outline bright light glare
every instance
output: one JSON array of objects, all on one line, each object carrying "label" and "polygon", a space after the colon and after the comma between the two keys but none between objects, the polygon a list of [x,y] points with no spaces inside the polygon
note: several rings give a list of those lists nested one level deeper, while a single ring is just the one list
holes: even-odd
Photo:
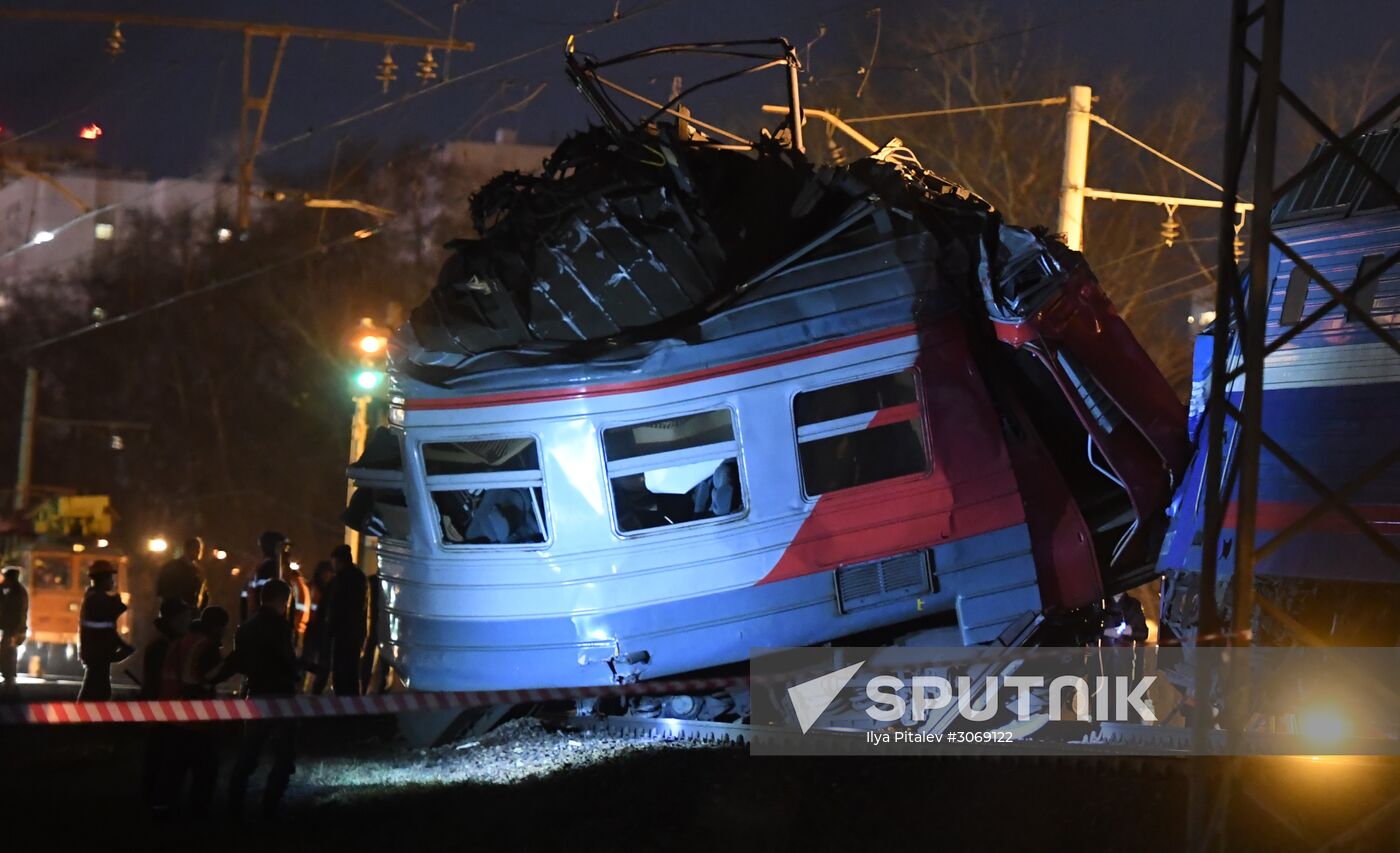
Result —
[{"label": "bright light glare", "polygon": [[233,233],[231,229],[222,226],[221,228],[217,229],[216,236],[219,243],[227,243],[232,239]]},{"label": "bright light glare", "polygon": [[361,388],[365,390],[372,390],[378,386],[380,379],[379,372],[366,370],[358,373],[356,377],[356,384]]},{"label": "bright light glare", "polygon": [[52,231],[42,230],[36,233],[32,239],[32,243],[37,244],[41,244],[49,242],[55,239],[55,235]]},{"label": "bright light glare", "polygon": [[367,335],[359,339],[358,343],[359,349],[368,354],[374,354],[382,351],[386,343],[386,339],[376,335]]},{"label": "bright light glare", "polygon": [[97,548],[106,548],[109,544],[109,540],[103,538],[99,538],[96,542]]},{"label": "bright light glare", "polygon": [[86,550],[85,546],[81,543],[74,543],[72,546],[72,551],[75,553],[81,553]]},{"label": "bright light glare", "polygon": [[147,549],[152,553],[163,553],[167,551],[169,546],[165,538],[157,536],[150,538],[147,542]]},{"label": "bright light glare", "polygon": [[1349,733],[1350,726],[1346,717],[1334,708],[1317,708],[1300,715],[1298,720],[1299,732],[1316,746],[1323,747],[1334,746],[1342,741]]},{"label": "bright light glare", "polygon": [[299,562],[295,561],[291,561],[289,564],[290,569],[294,571],[300,571],[300,566]]},{"label": "bright light glare", "polygon": [[85,140],[95,140],[102,136],[104,132],[100,125],[93,123],[83,127],[79,132],[79,137]]},{"label": "bright light glare", "polygon": [[213,553],[215,559],[220,560],[225,560],[228,556],[226,551],[222,549],[216,549]]}]

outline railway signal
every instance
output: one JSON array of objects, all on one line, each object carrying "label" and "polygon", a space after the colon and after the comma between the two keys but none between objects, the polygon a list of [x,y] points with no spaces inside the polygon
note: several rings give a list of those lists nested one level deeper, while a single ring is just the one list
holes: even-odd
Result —
[{"label": "railway signal", "polygon": [[[385,368],[389,330],[369,317],[363,317],[348,338],[348,342],[357,359],[357,368],[352,377],[352,401],[354,405],[351,427],[348,460],[352,466],[364,452],[369,430],[370,405],[374,395],[382,389],[386,379]],[[359,559],[359,534],[346,527],[345,542],[351,549],[355,560]],[[353,484],[347,487],[347,503],[353,494]]]}]

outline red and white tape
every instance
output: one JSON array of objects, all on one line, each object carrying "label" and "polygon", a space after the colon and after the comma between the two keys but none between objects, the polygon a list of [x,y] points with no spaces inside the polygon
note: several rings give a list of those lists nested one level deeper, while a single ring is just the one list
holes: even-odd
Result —
[{"label": "red and white tape", "polygon": [[745,677],[645,681],[629,684],[591,687],[467,692],[410,692],[369,696],[345,697],[298,696],[257,699],[167,700],[150,701],[50,702],[0,706],[0,724],[39,724],[178,723],[378,715],[431,710],[464,709],[486,706],[580,699],[617,695],[663,695],[703,693],[747,684]]}]

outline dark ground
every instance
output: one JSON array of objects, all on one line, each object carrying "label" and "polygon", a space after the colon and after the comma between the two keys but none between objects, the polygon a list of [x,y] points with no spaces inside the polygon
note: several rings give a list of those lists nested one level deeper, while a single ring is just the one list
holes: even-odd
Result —
[{"label": "dark ground", "polygon": [[[0,850],[33,833],[46,851],[102,849],[191,850],[412,850],[416,849],[741,850],[977,849],[1142,851],[1185,849],[1188,784],[1183,760],[920,758],[843,758],[805,759],[750,757],[741,746],[680,748],[652,745],[639,751],[604,752],[606,759],[515,782],[463,780],[483,762],[524,765],[536,751],[585,747],[574,734],[545,731],[534,723],[472,743],[468,749],[413,750],[394,736],[392,720],[315,721],[303,729],[299,767],[282,821],[268,826],[255,817],[238,826],[220,816],[202,825],[182,820],[156,824],[144,814],[135,789],[143,730],[132,726],[0,729],[0,810],[4,824]],[[1302,759],[1277,759],[1249,765],[1251,789],[1285,795],[1270,809],[1306,828],[1312,843],[1304,844],[1246,797],[1233,800],[1232,849],[1307,850],[1354,823],[1366,805],[1397,794],[1395,767],[1338,767]],[[1353,849],[1398,849],[1394,819],[1357,841]],[[225,771],[236,731],[226,727]],[[260,781],[257,776],[248,804],[256,807]]]}]

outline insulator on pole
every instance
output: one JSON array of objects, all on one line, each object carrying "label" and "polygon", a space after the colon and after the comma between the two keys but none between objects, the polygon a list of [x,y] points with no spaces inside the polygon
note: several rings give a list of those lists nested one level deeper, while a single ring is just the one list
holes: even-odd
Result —
[{"label": "insulator on pole", "polygon": [[125,38],[120,28],[120,22],[115,22],[112,30],[106,40],[104,51],[114,58],[124,52],[125,48]]},{"label": "insulator on pole", "polygon": [[422,85],[426,85],[438,76],[437,71],[439,64],[433,55],[432,48],[427,47],[424,56],[417,62],[417,75],[421,81]]},{"label": "insulator on pole", "polygon": [[390,84],[397,80],[398,65],[393,59],[390,47],[386,45],[386,51],[384,56],[378,66],[378,71],[374,78],[382,83],[383,92],[387,93],[389,89]]},{"label": "insulator on pole", "polygon": [[1180,235],[1180,224],[1175,217],[1176,205],[1164,205],[1168,216],[1162,224],[1160,232],[1166,246],[1171,248]]}]

